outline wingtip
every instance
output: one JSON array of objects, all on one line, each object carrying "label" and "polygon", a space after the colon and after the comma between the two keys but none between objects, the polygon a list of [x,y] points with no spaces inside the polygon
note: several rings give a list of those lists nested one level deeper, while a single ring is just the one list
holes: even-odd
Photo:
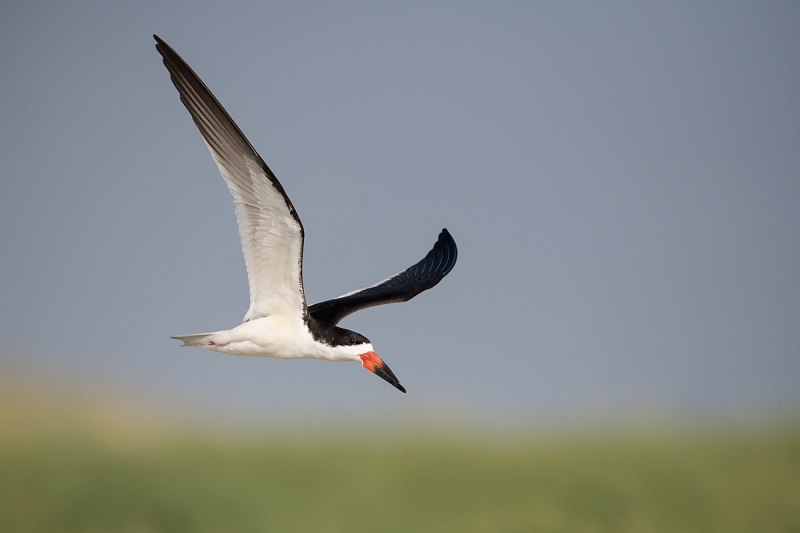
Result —
[{"label": "wingtip", "polygon": [[154,38],[156,42],[155,47],[158,53],[165,59],[165,50],[170,47],[159,37],[155,34],[153,34],[153,38]]},{"label": "wingtip", "polygon": [[167,43],[157,35],[153,33],[153,37],[156,42],[155,48],[166,60],[165,53],[171,53],[177,55]]},{"label": "wingtip", "polygon": [[453,255],[452,261],[454,266],[457,257],[458,249],[455,240],[447,229],[443,228],[439,236],[438,242],[446,245],[450,250]]}]

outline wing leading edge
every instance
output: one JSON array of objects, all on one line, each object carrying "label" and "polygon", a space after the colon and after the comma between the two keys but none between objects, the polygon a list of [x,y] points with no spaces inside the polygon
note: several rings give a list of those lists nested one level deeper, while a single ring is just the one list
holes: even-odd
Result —
[{"label": "wing leading edge", "polygon": [[421,261],[409,268],[373,286],[346,294],[337,298],[312,305],[308,309],[309,314],[317,320],[335,325],[345,317],[359,310],[379,305],[407,301],[424,291],[436,286],[454,267],[457,257],[457,246],[447,229],[443,229],[433,247]]}]

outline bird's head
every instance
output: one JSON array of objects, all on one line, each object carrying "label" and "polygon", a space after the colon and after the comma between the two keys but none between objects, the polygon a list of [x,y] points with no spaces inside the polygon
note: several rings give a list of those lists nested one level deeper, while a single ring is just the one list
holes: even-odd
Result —
[{"label": "bird's head", "polygon": [[306,325],[316,341],[326,346],[326,359],[341,361],[360,361],[363,367],[377,375],[405,394],[406,391],[391,370],[374,351],[372,344],[366,337],[356,332],[327,323],[316,319],[312,316],[306,316]]},{"label": "bird's head", "polygon": [[396,377],[391,370],[374,351],[372,344],[366,337],[356,332],[336,327],[330,340],[335,349],[354,359],[356,355],[361,361],[363,367],[372,372],[386,381],[402,392],[406,392],[405,388],[401,385]]}]

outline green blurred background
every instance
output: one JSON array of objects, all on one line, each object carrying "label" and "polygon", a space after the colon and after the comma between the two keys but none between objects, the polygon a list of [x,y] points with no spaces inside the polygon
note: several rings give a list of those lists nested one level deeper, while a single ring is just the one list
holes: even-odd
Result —
[{"label": "green blurred background", "polygon": [[325,425],[280,423],[249,426],[195,424],[183,415],[152,411],[146,401],[123,400],[117,393],[70,390],[52,382],[34,384],[28,378],[0,388],[0,532],[234,532],[289,531],[326,532],[420,531],[441,532],[800,532],[800,426],[796,418],[784,417],[765,422],[625,424],[546,427],[523,432],[506,428],[427,424],[396,427],[377,421],[337,430]]}]

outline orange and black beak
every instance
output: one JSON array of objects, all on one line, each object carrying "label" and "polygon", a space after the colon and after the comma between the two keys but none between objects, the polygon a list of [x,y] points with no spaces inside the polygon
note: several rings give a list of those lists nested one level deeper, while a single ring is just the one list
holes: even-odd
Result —
[{"label": "orange and black beak", "polygon": [[363,367],[377,375],[389,383],[402,392],[406,394],[406,389],[401,385],[396,377],[388,366],[381,359],[375,352],[370,351],[360,355]]}]

